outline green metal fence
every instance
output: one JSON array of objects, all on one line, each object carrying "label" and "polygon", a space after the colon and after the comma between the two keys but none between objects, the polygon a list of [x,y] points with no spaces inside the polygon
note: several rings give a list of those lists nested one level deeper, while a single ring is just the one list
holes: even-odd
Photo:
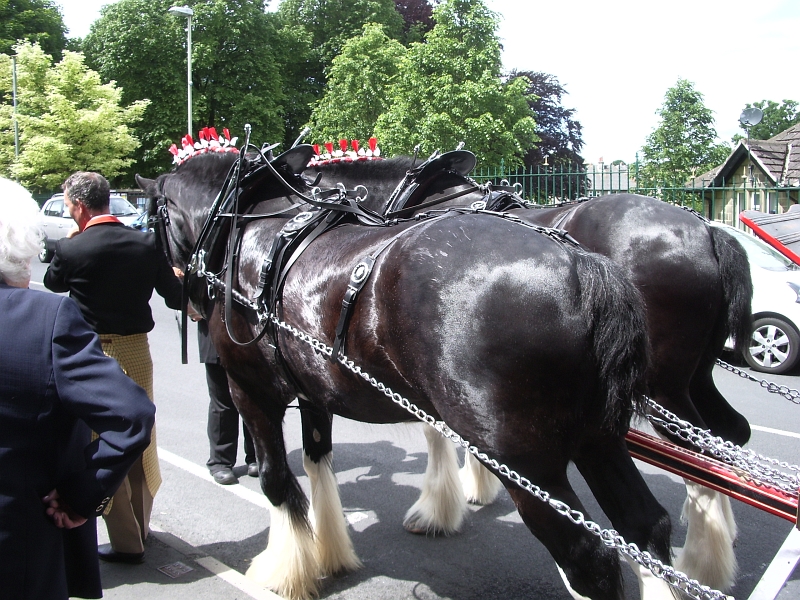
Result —
[{"label": "green metal fence", "polygon": [[648,186],[639,183],[636,165],[616,164],[539,166],[520,169],[506,169],[501,161],[500,167],[478,169],[472,173],[472,177],[482,183],[489,181],[498,184],[502,181],[521,185],[523,197],[528,201],[543,205],[601,195],[621,193],[632,193],[655,197],[670,203],[691,208],[711,219],[737,226],[739,213],[743,210],[756,210],[773,213],[784,212],[800,199],[800,187],[782,186],[770,186],[757,179],[737,177],[729,181],[722,180],[720,185],[709,187],[707,182],[693,181],[687,185],[680,183],[666,183]]}]

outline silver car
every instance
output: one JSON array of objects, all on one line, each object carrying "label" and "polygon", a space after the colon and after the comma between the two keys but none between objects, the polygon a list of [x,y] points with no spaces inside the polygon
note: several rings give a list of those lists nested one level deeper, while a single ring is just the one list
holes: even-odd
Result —
[{"label": "silver car", "polygon": [[[44,234],[41,243],[41,249],[38,257],[41,262],[46,263],[52,259],[56,241],[66,236],[76,225],[69,213],[64,203],[64,195],[60,193],[52,196],[42,207],[41,212]],[[121,196],[112,194],[110,198],[110,212],[126,225],[130,225],[140,217],[139,211],[129,202]]]}]

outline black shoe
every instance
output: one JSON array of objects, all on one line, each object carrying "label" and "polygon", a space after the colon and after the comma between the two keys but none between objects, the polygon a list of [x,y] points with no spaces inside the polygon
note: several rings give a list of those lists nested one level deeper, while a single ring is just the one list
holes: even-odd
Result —
[{"label": "black shoe", "polygon": [[126,553],[114,551],[110,543],[98,546],[98,557],[105,562],[135,564],[140,564],[144,562],[144,552],[138,553]]},{"label": "black shoe", "polygon": [[252,463],[248,464],[247,470],[247,474],[251,477],[258,477],[259,475],[259,471],[257,463],[253,462],[255,463]]},{"label": "black shoe", "polygon": [[231,468],[226,467],[212,473],[212,476],[215,481],[216,482],[221,485],[229,485],[239,483]]}]

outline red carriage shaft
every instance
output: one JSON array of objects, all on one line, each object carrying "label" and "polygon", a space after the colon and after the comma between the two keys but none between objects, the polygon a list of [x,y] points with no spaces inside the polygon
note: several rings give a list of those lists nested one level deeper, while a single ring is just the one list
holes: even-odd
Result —
[{"label": "red carriage shaft", "polygon": [[798,513],[798,494],[791,495],[767,485],[746,478],[745,474],[713,458],[687,450],[670,442],[639,431],[631,429],[626,436],[629,452],[633,457],[705,486],[767,512],[785,519],[797,525],[800,521]]}]

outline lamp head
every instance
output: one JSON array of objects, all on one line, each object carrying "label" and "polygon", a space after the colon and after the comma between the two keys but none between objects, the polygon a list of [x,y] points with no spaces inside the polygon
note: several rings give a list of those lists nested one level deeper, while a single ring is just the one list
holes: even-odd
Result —
[{"label": "lamp head", "polygon": [[169,13],[179,16],[190,17],[194,15],[193,9],[187,6],[174,6],[168,9]]}]

